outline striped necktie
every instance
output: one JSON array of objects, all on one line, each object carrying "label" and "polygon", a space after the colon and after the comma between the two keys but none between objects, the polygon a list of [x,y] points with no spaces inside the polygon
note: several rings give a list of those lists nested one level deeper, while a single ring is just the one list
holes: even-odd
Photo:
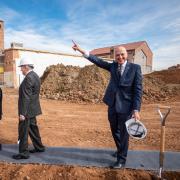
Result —
[{"label": "striped necktie", "polygon": [[118,72],[120,78],[122,74],[122,64],[118,64]]}]

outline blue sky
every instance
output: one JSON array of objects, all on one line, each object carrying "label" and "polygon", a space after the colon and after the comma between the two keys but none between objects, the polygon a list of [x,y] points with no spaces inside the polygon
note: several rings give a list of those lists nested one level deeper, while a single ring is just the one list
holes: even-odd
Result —
[{"label": "blue sky", "polygon": [[24,47],[45,50],[74,53],[71,48],[72,44],[70,39],[73,39],[81,45],[85,49],[89,51],[95,48],[114,45],[124,43],[146,40],[154,54],[153,63],[153,69],[156,70],[163,69],[176,64],[180,63],[180,1],[178,0],[124,0],[40,0],[0,0],[0,19],[5,21],[5,47],[8,48],[11,42],[20,42],[24,44]]}]

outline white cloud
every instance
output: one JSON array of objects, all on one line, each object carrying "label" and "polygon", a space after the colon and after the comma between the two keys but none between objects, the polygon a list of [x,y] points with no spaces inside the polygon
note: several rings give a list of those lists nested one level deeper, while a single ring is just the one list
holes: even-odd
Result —
[{"label": "white cloud", "polygon": [[[154,68],[163,68],[177,63],[179,54],[178,52],[180,41],[180,21],[179,17],[180,7],[177,3],[179,1],[172,1],[170,5],[164,1],[154,1],[143,3],[139,1],[135,2],[133,1],[117,3],[118,4],[112,3],[103,4],[99,1],[91,0],[93,1],[82,0],[78,1],[72,5],[72,3],[66,4],[66,13],[68,20],[64,22],[56,19],[48,19],[39,21],[38,17],[25,15],[7,7],[0,8],[0,15],[5,20],[5,24],[9,24],[13,21],[14,26],[7,26],[5,33],[5,47],[7,48],[11,42],[22,42],[26,48],[27,47],[35,49],[50,50],[54,51],[74,53],[71,48],[72,44],[70,39],[73,39],[82,45],[85,49],[90,50],[98,47],[109,46],[129,42],[145,40],[148,42],[154,53]],[[18,24],[19,20],[21,23]]]},{"label": "white cloud", "polygon": [[15,10],[8,7],[2,6],[0,8],[0,17],[1,17],[3,21],[8,22],[14,20],[18,17],[20,17],[20,14],[16,11]]},{"label": "white cloud", "polygon": [[23,43],[23,44],[25,48],[29,48],[43,50],[48,50],[60,52],[65,52],[74,53],[71,47],[66,45],[61,41],[60,40],[55,38],[53,39],[47,36],[40,34],[33,29],[24,29],[23,31],[19,31],[8,28],[5,32],[6,36],[5,37],[5,47],[7,48],[9,47],[11,42],[18,42]]},{"label": "white cloud", "polygon": [[179,52],[180,47],[180,43],[176,44],[172,43],[167,44],[163,44],[165,45],[158,48],[154,51],[154,58],[153,69],[155,70],[166,69],[168,67],[178,64],[180,64],[180,50]]}]

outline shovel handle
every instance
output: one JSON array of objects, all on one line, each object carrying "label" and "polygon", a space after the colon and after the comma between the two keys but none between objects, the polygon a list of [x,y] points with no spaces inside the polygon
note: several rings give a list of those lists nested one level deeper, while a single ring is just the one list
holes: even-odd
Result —
[{"label": "shovel handle", "polygon": [[[165,121],[167,117],[170,112],[170,109],[172,109],[168,106],[163,106],[161,105],[157,107],[158,112],[161,118],[161,125],[164,126],[165,126]],[[160,110],[161,109],[165,109],[166,111],[166,112],[162,114]]]},{"label": "shovel handle", "polygon": [[165,148],[165,126],[161,126],[161,131],[160,146],[160,167],[163,167],[164,156]]}]

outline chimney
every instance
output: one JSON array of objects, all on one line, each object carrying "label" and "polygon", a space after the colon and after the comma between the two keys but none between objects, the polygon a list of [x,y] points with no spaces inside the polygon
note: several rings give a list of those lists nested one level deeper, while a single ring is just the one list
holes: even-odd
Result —
[{"label": "chimney", "polygon": [[0,51],[1,53],[4,49],[4,21],[0,20]]}]

